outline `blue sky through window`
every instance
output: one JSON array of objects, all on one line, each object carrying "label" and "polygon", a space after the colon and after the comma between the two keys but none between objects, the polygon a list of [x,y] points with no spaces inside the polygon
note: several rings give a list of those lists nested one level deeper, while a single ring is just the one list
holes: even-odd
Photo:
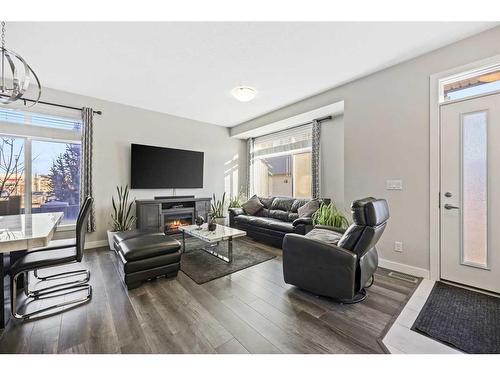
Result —
[{"label": "blue sky through window", "polygon": [[455,91],[447,94],[447,100],[452,100],[461,99],[477,95],[479,95],[491,92],[500,91],[500,81],[494,81],[496,82],[487,83],[476,86]]}]

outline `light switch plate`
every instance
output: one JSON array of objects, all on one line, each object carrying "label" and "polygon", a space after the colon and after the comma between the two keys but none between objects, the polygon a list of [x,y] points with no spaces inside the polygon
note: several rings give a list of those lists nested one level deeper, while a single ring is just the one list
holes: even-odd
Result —
[{"label": "light switch plate", "polygon": [[386,183],[386,189],[389,190],[403,190],[403,181],[401,180],[387,180]]},{"label": "light switch plate", "polygon": [[397,252],[403,252],[403,243],[399,241],[395,241],[394,246],[394,251]]}]

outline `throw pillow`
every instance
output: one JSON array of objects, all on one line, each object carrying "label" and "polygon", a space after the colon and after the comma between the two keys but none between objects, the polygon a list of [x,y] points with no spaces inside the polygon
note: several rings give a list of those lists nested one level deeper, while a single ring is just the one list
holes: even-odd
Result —
[{"label": "throw pillow", "polygon": [[305,217],[312,217],[312,216],[319,208],[319,202],[317,199],[313,199],[302,206],[298,208],[298,214],[300,218]]},{"label": "throw pillow", "polygon": [[246,202],[242,204],[242,207],[245,212],[249,215],[253,215],[260,211],[264,206],[260,201],[256,194],[254,195]]}]

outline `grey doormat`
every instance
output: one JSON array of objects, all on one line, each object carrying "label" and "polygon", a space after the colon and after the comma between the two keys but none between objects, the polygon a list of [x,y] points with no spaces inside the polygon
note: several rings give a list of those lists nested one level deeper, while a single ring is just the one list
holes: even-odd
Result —
[{"label": "grey doormat", "polygon": [[438,281],[432,290],[430,295],[412,327],[413,330],[467,353],[500,353],[500,298],[449,285]]},{"label": "grey doormat", "polygon": [[[186,252],[182,255],[181,262],[181,271],[183,272],[198,284],[202,284],[263,262],[276,257],[272,254],[252,245],[251,243],[241,239],[237,239],[233,240],[233,262],[229,264],[200,249],[208,244],[195,238],[186,238]],[[223,254],[227,254],[227,241],[222,241],[220,251]]]}]

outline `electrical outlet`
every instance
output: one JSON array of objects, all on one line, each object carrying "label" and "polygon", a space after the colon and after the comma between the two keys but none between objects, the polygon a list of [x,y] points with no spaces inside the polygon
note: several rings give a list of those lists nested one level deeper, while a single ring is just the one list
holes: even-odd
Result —
[{"label": "electrical outlet", "polygon": [[399,241],[395,241],[394,246],[394,251],[397,252],[403,252],[403,243]]}]

